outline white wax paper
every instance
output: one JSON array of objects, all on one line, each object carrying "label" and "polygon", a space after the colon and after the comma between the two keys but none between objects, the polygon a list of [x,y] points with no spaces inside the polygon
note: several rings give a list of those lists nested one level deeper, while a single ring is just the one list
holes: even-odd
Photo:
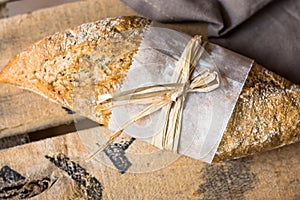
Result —
[{"label": "white wax paper", "polygon": [[[218,70],[222,77],[222,83],[218,89],[208,93],[194,93],[188,94],[185,104],[182,121],[182,127],[179,146],[179,153],[201,160],[205,162],[211,163],[216,152],[241,90],[251,68],[253,61],[247,58],[214,44],[208,43],[206,49],[209,54],[205,52],[202,57],[192,76],[196,76],[198,71],[205,67],[211,70]],[[143,41],[137,53],[134,57],[132,65],[123,84],[119,90],[123,91],[136,88],[143,86],[166,83],[170,83],[176,64],[191,36],[169,29],[157,27],[157,25],[152,25],[146,33]],[[125,129],[124,133],[136,138],[152,143],[153,137],[159,138],[162,133],[162,128],[164,120],[163,111],[159,111],[146,118],[141,121],[134,123]],[[136,105],[126,106],[113,108],[109,128],[116,131],[120,126],[135,114],[142,110],[146,106]]]}]

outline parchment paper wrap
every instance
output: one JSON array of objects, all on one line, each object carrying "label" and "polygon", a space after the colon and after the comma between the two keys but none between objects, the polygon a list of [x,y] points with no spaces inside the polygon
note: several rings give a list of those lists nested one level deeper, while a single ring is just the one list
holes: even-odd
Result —
[{"label": "parchment paper wrap", "polygon": [[[199,71],[203,68],[207,68],[213,70],[218,70],[222,77],[222,81],[219,88],[209,93],[194,93],[188,94],[183,112],[182,127],[178,152],[185,155],[210,163],[216,152],[239,95],[254,61],[216,45],[209,43],[206,46],[207,52],[204,53],[194,71],[192,77],[196,76]],[[137,53],[134,57],[132,65],[123,84],[120,89],[122,91],[155,84],[169,83],[174,72],[175,66],[191,36],[169,29],[163,28],[158,25],[153,24],[145,33],[144,39]],[[124,131],[124,133],[136,138],[141,139],[161,148],[159,144],[164,119],[163,111],[159,111],[127,127]],[[116,131],[127,120],[145,107],[140,105],[131,105],[113,108],[109,128]]]}]

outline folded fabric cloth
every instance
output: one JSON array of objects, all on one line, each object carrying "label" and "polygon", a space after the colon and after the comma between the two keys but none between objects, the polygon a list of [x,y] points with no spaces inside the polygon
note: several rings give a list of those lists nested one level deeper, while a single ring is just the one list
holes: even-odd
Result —
[{"label": "folded fabric cloth", "polygon": [[208,23],[208,36],[209,40],[254,59],[259,63],[267,67],[271,70],[283,76],[296,83],[300,84],[300,11],[300,0],[287,0],[283,1],[277,0],[241,0],[237,1],[227,0],[199,0],[195,1],[189,0],[171,0],[167,1],[153,0],[121,0],[126,4],[142,14],[157,21],[166,22],[175,22],[198,21]]}]

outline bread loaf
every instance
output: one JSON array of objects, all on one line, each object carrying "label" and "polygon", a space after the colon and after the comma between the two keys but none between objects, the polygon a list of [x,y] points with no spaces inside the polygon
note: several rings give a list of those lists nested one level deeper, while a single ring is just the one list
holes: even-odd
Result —
[{"label": "bread loaf", "polygon": [[[148,19],[137,17],[119,17],[117,18],[110,18],[91,23],[85,24],[61,33],[57,33],[38,42],[12,59],[0,73],[0,82],[10,83],[42,95],[55,102],[97,122],[105,125],[109,123],[111,111],[100,109],[104,106],[96,103],[98,95],[113,93],[123,81],[131,65],[132,59],[138,48],[143,38],[143,33],[152,22]],[[214,161],[220,161],[244,156],[286,145],[300,140],[300,87],[254,63],[234,110],[217,151]],[[82,86],[92,84],[93,90],[81,95],[92,99],[84,105],[74,105],[74,99],[77,94],[74,90]],[[80,74],[86,77],[87,82],[83,83]],[[110,45],[114,43],[120,45]]]}]

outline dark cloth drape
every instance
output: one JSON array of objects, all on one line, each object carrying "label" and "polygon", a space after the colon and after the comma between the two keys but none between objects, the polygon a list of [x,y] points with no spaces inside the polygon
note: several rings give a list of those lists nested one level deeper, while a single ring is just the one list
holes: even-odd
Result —
[{"label": "dark cloth drape", "polygon": [[280,75],[285,77],[294,82],[300,84],[300,0],[121,0],[126,4],[138,12],[154,20],[162,22],[206,22],[208,25],[208,37],[210,41],[218,44],[254,59],[261,64]]}]

